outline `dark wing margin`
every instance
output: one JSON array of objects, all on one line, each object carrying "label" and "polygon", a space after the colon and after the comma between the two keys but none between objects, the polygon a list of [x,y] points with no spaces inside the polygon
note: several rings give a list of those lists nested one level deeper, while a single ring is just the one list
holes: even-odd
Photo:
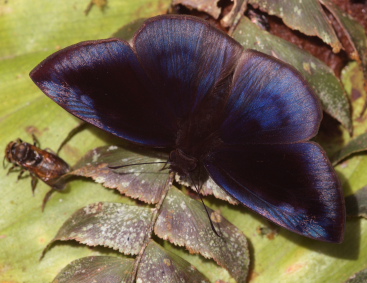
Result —
[{"label": "dark wing margin", "polygon": [[213,180],[241,203],[272,221],[285,228],[308,237],[329,242],[341,242],[344,236],[345,216],[344,200],[339,180],[324,152],[317,144],[309,142],[283,145],[257,145],[235,146],[223,146],[205,160],[205,166]]}]

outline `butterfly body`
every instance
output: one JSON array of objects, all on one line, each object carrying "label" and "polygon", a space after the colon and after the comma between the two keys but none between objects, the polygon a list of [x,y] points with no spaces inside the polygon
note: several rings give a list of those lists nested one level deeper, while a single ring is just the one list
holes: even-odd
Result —
[{"label": "butterfly body", "polygon": [[343,238],[345,222],[345,209],[340,183],[336,174],[321,147],[309,140],[317,134],[322,117],[321,104],[309,85],[293,67],[272,57],[253,50],[244,50],[236,41],[198,18],[186,16],[166,15],[147,20],[129,43],[119,39],[111,39],[83,42],[64,49],[50,56],[31,72],[31,77],[44,93],[72,114],[106,131],[131,142],[154,148],[167,148],[171,150],[169,161],[171,170],[183,176],[194,176],[203,167],[214,182],[241,203],[281,226],[305,236],[325,241],[340,242]]}]

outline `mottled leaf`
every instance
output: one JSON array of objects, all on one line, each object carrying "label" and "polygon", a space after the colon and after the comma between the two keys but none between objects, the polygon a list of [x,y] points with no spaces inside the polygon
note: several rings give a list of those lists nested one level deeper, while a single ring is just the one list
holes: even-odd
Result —
[{"label": "mottled leaf", "polygon": [[248,0],[234,0],[234,4],[230,12],[226,15],[225,15],[221,21],[221,24],[225,27],[235,27],[240,19],[241,17],[244,13],[247,7],[247,4]]},{"label": "mottled leaf", "polygon": [[294,1],[284,0],[249,0],[249,3],[256,7],[257,7],[271,15],[275,15],[281,18],[286,25],[292,29],[298,30],[303,33],[310,36],[316,36],[322,39],[326,43],[332,46],[334,53],[337,53],[341,50],[342,46],[337,37],[332,26],[322,8],[318,0],[298,0]]},{"label": "mottled leaf", "polygon": [[151,224],[152,210],[148,208],[134,206],[118,203],[107,203],[99,202],[87,206],[74,213],[62,226],[54,238],[46,248],[44,252],[56,241],[60,241],[75,240],[81,243],[91,246],[102,246],[111,248],[127,255],[133,254],[134,255],[138,254],[142,246]]},{"label": "mottled leaf", "polygon": [[199,11],[204,12],[210,15],[215,19],[218,19],[219,15],[220,15],[221,11],[217,4],[220,0],[173,0],[171,5],[177,5],[181,4],[189,9],[195,9]]},{"label": "mottled leaf", "polygon": [[351,54],[351,58],[357,61],[362,64],[365,76],[367,78],[367,39],[365,30],[363,26],[349,15],[341,10],[341,9],[330,0],[319,0],[333,15],[343,29],[344,32],[351,44],[354,50],[355,51]]},{"label": "mottled leaf", "polygon": [[[214,182],[210,176],[207,176],[205,180],[203,180],[203,182],[200,187],[200,194],[205,196],[212,195],[217,198],[223,200],[224,200],[232,204],[238,204],[238,201],[233,198]],[[196,186],[192,182],[192,181],[189,177],[181,176],[177,174],[175,176],[176,180],[179,184],[184,185],[191,188],[194,192],[197,192]]]},{"label": "mottled leaf", "polygon": [[164,249],[153,241],[151,241],[146,248],[138,269],[137,278],[136,282],[148,283],[163,282],[200,283],[208,282],[210,281],[193,266],[190,263],[176,255]]},{"label": "mottled leaf", "polygon": [[367,269],[365,269],[355,274],[349,278],[346,282],[347,283],[366,283],[367,281]]},{"label": "mottled leaf", "polygon": [[361,117],[366,102],[367,92],[365,88],[364,79],[364,75],[362,71],[357,62],[351,61],[342,71],[341,76],[341,80],[350,100],[351,104],[353,121],[353,135],[359,135],[366,132],[366,122],[367,116]]},{"label": "mottled leaf", "polygon": [[[135,166],[130,166],[118,169],[112,169],[108,166],[117,166],[125,164],[131,164],[157,162],[167,162],[168,156],[163,152],[155,151],[144,148],[134,148],[135,152],[131,147],[105,146],[93,150],[87,153],[74,168],[78,168],[69,174],[80,176],[91,177],[97,182],[101,183],[106,187],[111,188],[115,188],[120,192],[130,197],[135,198],[148,203],[157,203],[168,178],[168,170],[161,171],[164,164],[143,164]],[[222,189],[207,175],[201,187],[200,194],[205,196],[209,195],[213,195],[217,198],[227,201],[232,204],[238,204],[238,202],[230,196]],[[197,192],[191,180],[181,177],[176,174],[176,181],[183,185],[191,187],[193,191]]]},{"label": "mottled leaf", "polygon": [[324,110],[337,120],[351,132],[352,128],[351,116],[349,104],[341,84],[339,80],[335,77],[332,70],[322,62],[308,53],[289,42],[278,37],[272,35],[261,29],[244,16],[234,32],[233,37],[242,44],[245,48],[249,48],[257,50],[275,57],[283,61],[288,63],[297,69],[303,75],[313,88],[315,92],[321,100]]},{"label": "mottled leaf", "polygon": [[334,165],[338,163],[344,159],[350,156],[351,154],[360,152],[365,151],[367,150],[367,133],[360,135],[349,142],[349,143],[333,156],[332,160]]},{"label": "mottled leaf", "polygon": [[154,229],[156,235],[177,245],[186,247],[192,253],[199,253],[208,258],[212,258],[220,265],[227,269],[237,282],[245,282],[247,277],[249,261],[249,255],[246,237],[240,230],[220,215],[209,208],[207,208],[213,224],[218,234],[213,231],[207,214],[201,202],[191,199],[175,188],[171,188],[162,206],[161,211]]},{"label": "mottled leaf", "polygon": [[99,283],[114,283],[131,282],[132,274],[134,267],[134,260],[130,259],[108,256],[91,256],[78,259],[72,262],[62,269],[52,283],[90,283],[94,282]]},{"label": "mottled leaf", "polygon": [[[169,170],[161,170],[168,158],[166,154],[162,152],[150,150],[145,148],[106,146],[97,148],[87,153],[85,157],[74,167],[78,168],[69,174],[78,175],[76,176],[92,177],[96,182],[101,183],[106,187],[111,188],[115,188],[121,193],[133,198],[149,203],[157,203],[168,178]],[[110,166],[121,166],[123,165],[133,165],[115,169],[108,168]],[[142,163],[162,162],[153,164],[144,164]]]},{"label": "mottled leaf", "polygon": [[359,190],[354,194],[350,195],[345,198],[346,208],[346,212],[348,216],[360,216],[366,218],[367,218],[367,185]]}]

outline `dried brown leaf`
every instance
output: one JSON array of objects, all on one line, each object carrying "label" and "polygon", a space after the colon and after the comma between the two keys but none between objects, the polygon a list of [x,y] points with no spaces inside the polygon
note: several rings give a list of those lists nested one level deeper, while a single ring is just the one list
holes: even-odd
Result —
[{"label": "dried brown leaf", "polygon": [[332,47],[334,52],[337,53],[342,49],[342,45],[338,39],[334,30],[326,15],[323,10],[321,5],[318,0],[300,0],[296,1],[282,0],[249,0],[249,3],[254,6],[271,15],[274,15],[280,17],[286,25],[292,29],[298,30],[303,33],[310,36],[317,36]]},{"label": "dried brown leaf", "polygon": [[220,15],[221,11],[217,4],[220,0],[173,0],[171,5],[182,5],[188,8],[189,9],[193,9],[197,10],[201,12],[204,12],[210,15],[215,19],[218,19],[219,15]]}]

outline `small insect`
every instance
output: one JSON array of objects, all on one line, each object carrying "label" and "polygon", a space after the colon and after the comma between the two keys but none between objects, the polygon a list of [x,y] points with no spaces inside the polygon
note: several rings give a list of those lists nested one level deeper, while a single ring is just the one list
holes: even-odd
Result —
[{"label": "small insect", "polygon": [[64,179],[60,178],[70,171],[70,166],[62,159],[55,154],[47,150],[40,149],[38,140],[33,134],[34,145],[30,144],[19,139],[10,142],[6,147],[4,161],[6,160],[13,165],[9,170],[8,173],[15,171],[16,169],[20,169],[20,172],[18,176],[18,181],[27,170],[31,177],[31,181],[32,193],[34,193],[38,180],[39,179],[51,187],[51,189],[45,196],[42,207],[42,211],[43,211],[48,200],[52,193],[55,191],[64,189],[66,184]]}]

